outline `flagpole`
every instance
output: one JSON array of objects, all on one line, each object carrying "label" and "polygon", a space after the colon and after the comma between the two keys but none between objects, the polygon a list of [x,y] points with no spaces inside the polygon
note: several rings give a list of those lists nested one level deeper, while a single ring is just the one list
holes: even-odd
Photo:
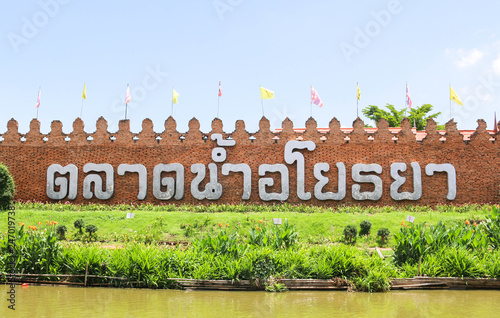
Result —
[{"label": "flagpole", "polygon": [[[451,97],[451,92],[450,94],[450,103],[449,101],[450,107],[450,121],[452,117],[452,112]],[[450,93],[451,91],[451,83],[449,83]]]},{"label": "flagpole", "polygon": [[265,117],[264,112],[263,102],[262,95],[262,87],[260,84],[261,94],[261,101],[262,113],[262,117]]},{"label": "flagpole", "polygon": [[405,88],[406,90],[405,95],[406,93],[405,97],[405,101],[404,105],[405,103],[404,112],[404,117],[408,117],[406,116],[407,104],[407,99],[408,97],[407,98],[408,91],[407,93],[408,89],[408,86],[406,81],[406,88]]},{"label": "flagpole", "polygon": [[311,94],[310,109],[310,117],[312,117],[312,102],[313,104],[312,95],[312,90],[313,88],[311,84]]},{"label": "flagpole", "polygon": [[494,113],[494,130],[495,134],[498,133],[498,123],[496,117],[496,110]]},{"label": "flagpole", "polygon": [[129,89],[129,84],[127,84],[127,88],[125,100],[126,104],[125,113],[125,119],[126,121],[127,117],[128,101]]},{"label": "flagpole", "polygon": [[219,109],[220,103],[221,87],[221,81],[219,81],[219,85],[218,98],[217,113],[217,118],[219,118]]},{"label": "flagpole", "polygon": [[173,119],[173,109],[174,103],[173,98],[174,100],[173,96],[174,92],[174,87],[172,87],[172,94],[171,109],[171,116]]},{"label": "flagpole", "polygon": [[[359,109],[358,104],[359,106],[359,100],[358,96],[359,92],[357,90],[357,99],[356,97],[357,103],[357,119],[359,116]],[[359,91],[359,85],[357,81],[357,88]]]},{"label": "flagpole", "polygon": [[220,100],[220,96],[218,96],[218,101],[217,114],[217,118],[219,118],[219,110]]},{"label": "flagpole", "polygon": [[83,98],[84,94],[86,98],[87,95],[87,93],[85,89],[85,83],[83,83],[83,87],[82,100],[82,107],[80,109],[80,118],[84,117],[83,116],[83,101],[85,98]]},{"label": "flagpole", "polygon": [[41,85],[39,88],[38,96],[37,100],[38,106],[36,107],[37,109],[36,119],[38,120],[38,116],[40,103],[41,97],[40,99],[41,91]]},{"label": "flagpole", "polygon": [[86,87],[84,82],[84,90],[82,94],[82,97],[81,110],[80,118],[82,118],[83,114],[83,107],[84,97],[83,97],[85,92],[86,95]]}]

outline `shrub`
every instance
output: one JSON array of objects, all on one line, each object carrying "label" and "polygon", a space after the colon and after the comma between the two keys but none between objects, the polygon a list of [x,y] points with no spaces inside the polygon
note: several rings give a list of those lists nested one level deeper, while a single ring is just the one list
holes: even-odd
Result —
[{"label": "shrub", "polygon": [[197,238],[193,241],[193,245],[198,252],[202,253],[207,251],[216,254],[227,254],[232,255],[236,257],[242,257],[245,253],[247,248],[248,247],[238,243],[238,233],[229,233],[225,230],[221,230],[216,237],[208,236],[204,238]]},{"label": "shrub", "polygon": [[359,251],[354,247],[343,245],[333,246],[335,247],[324,246],[314,247],[309,250],[315,261],[311,264],[310,264],[308,269],[311,278],[326,279],[334,277],[340,277],[344,278],[349,277],[356,273],[359,273],[362,269],[362,265],[358,256]]},{"label": "shrub", "polygon": [[93,235],[96,231],[97,233],[98,228],[94,225],[87,225],[85,228],[86,232],[89,233],[89,237],[92,238]]},{"label": "shrub", "polygon": [[499,239],[498,230],[500,226],[495,226],[495,220],[491,219],[487,219],[484,223],[479,223],[473,222],[473,224],[468,220],[463,223],[446,226],[441,222],[434,226],[428,226],[424,223],[420,224],[405,225],[403,221],[399,233],[394,234],[395,245],[393,248],[394,252],[393,257],[397,265],[401,265],[407,262],[411,264],[416,264],[420,258],[432,253],[436,253],[446,247],[462,247],[471,251],[480,251],[487,250],[489,246],[496,248]]},{"label": "shrub", "polygon": [[77,219],[74,223],[74,227],[78,229],[79,229],[81,235],[82,233],[83,235],[82,229],[85,225],[85,224],[84,220],[81,219]]},{"label": "shrub", "polygon": [[488,275],[493,278],[500,278],[500,252],[496,251],[494,251],[490,253],[485,253],[480,263],[487,264],[485,267]]},{"label": "shrub", "polygon": [[390,232],[388,228],[382,228],[378,230],[377,235],[383,241],[381,242],[385,242],[388,237],[390,234]]},{"label": "shrub", "polygon": [[354,279],[356,291],[373,292],[386,292],[390,290],[390,278],[388,274],[383,270],[379,268],[374,268],[376,269],[371,270],[368,274],[362,277],[358,277]]},{"label": "shrub", "polygon": [[[439,252],[434,254],[430,254],[423,258],[420,267],[420,271],[416,273],[421,276],[440,277],[444,275],[443,263],[442,256]],[[415,266],[418,270],[418,266],[416,263]]]},{"label": "shrub", "polygon": [[0,211],[7,210],[10,208],[12,199],[13,199],[15,192],[15,186],[14,181],[8,169],[4,164],[0,164]]},{"label": "shrub", "polygon": [[360,236],[364,235],[368,235],[370,234],[371,224],[372,226],[371,222],[365,220],[360,223],[360,229],[359,234]]},{"label": "shrub", "polygon": [[357,234],[357,230],[355,226],[353,225],[348,225],[344,228],[343,233],[346,241],[351,242],[355,241],[356,239]]},{"label": "shrub", "polygon": [[419,259],[429,253],[439,250],[441,247],[446,246],[446,240],[448,237],[448,232],[443,224],[440,222],[435,226],[431,226],[427,227],[425,223],[419,224],[414,224],[407,226],[403,222],[399,232],[394,234],[395,245],[393,248],[394,253],[393,255],[395,263],[399,266],[405,263],[414,264],[418,263]]},{"label": "shrub", "polygon": [[486,220],[484,227],[489,240],[489,243],[494,250],[500,248],[500,210],[496,205],[492,206],[491,214]]},{"label": "shrub", "polygon": [[276,269],[274,261],[268,257],[262,259],[254,260],[253,265],[253,273],[255,278],[258,279],[264,280],[266,279],[274,273],[275,273]]},{"label": "shrub", "polygon": [[66,226],[62,225],[58,225],[56,229],[56,233],[58,234],[60,239],[64,239],[65,237],[65,233],[66,235],[67,230]]},{"label": "shrub", "polygon": [[459,248],[443,249],[440,254],[440,257],[445,275],[449,277],[484,277],[485,273],[480,265],[480,261],[477,256],[469,251],[462,247],[457,247]]},{"label": "shrub", "polygon": [[[16,231],[14,237],[15,241],[12,245],[11,236],[6,235],[0,241],[0,255],[8,255],[14,259],[14,263],[18,271],[24,269],[26,273],[33,273],[54,274],[59,272],[62,267],[61,254],[62,256],[62,247],[57,241],[56,234],[52,231],[39,231],[34,227],[30,227],[27,231],[22,224]],[[3,265],[2,271],[6,271],[6,261]]]},{"label": "shrub", "polygon": [[298,243],[298,239],[299,231],[297,231],[295,225],[290,225],[286,219],[282,225],[275,225],[270,227],[270,228],[266,226],[265,222],[260,221],[260,227],[251,228],[247,243],[251,245],[258,246],[265,246],[272,247],[276,249],[288,248]]}]

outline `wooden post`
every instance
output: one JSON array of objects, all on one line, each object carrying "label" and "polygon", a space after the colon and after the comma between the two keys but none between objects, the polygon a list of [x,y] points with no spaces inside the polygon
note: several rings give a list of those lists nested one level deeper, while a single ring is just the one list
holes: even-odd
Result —
[{"label": "wooden post", "polygon": [[85,277],[84,284],[85,288],[87,286],[87,282],[88,268],[88,263],[87,261],[86,266]]}]

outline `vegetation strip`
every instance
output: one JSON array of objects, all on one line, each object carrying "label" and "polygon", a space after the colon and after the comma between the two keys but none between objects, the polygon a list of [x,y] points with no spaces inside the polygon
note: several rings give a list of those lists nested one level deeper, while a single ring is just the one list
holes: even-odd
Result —
[{"label": "vegetation strip", "polygon": [[[494,205],[480,207],[483,216],[471,219],[471,214],[465,214],[462,218],[437,224],[401,222],[392,235],[391,256],[383,259],[376,252],[357,247],[358,231],[368,238],[373,224],[367,220],[362,220],[344,227],[343,235],[334,240],[321,244],[313,244],[301,238],[297,225],[285,218],[281,225],[275,225],[269,220],[253,220],[235,227],[221,221],[213,225],[209,231],[202,231],[203,222],[199,221],[199,227],[187,246],[173,246],[157,245],[155,239],[146,244],[130,241],[115,249],[103,248],[101,244],[93,242],[96,238],[96,232],[79,233],[85,223],[79,222],[75,235],[80,235],[81,242],[67,243],[58,228],[59,224],[52,221],[28,226],[20,224],[16,228],[14,250],[9,249],[8,237],[4,235],[0,241],[0,272],[9,273],[8,260],[13,256],[16,260],[16,271],[32,275],[42,274],[44,281],[99,286],[166,288],[179,288],[180,281],[195,287],[201,281],[229,281],[240,288],[247,280],[254,288],[277,292],[300,287],[304,289],[333,286],[368,292],[390,290],[392,281],[396,278],[408,278],[418,276],[472,278],[500,278],[500,209]],[[425,281],[428,287],[439,287],[435,281]],[[380,244],[388,243],[386,238],[380,238]],[[161,229],[163,220],[154,225]],[[127,280],[116,280],[109,277],[121,277]],[[327,285],[321,285],[320,280],[325,280]],[[60,275],[73,275],[65,279]],[[407,282],[399,286],[409,286]]]},{"label": "vegetation strip", "polygon": [[[232,231],[238,231],[240,236],[248,236],[250,228],[260,225],[257,221],[262,221],[266,224],[272,224],[274,218],[288,219],[289,223],[295,225],[299,231],[299,241],[312,244],[325,244],[343,241],[345,227],[350,224],[357,231],[356,238],[352,240],[357,247],[391,246],[393,242],[389,236],[399,231],[401,222],[409,215],[415,216],[418,223],[436,224],[439,220],[447,224],[455,222],[484,219],[490,212],[491,205],[480,206],[476,205],[423,207],[341,207],[337,209],[301,206],[286,204],[265,206],[239,205],[193,206],[179,206],[175,211],[173,206],[129,205],[106,206],[97,204],[87,205],[24,203],[17,202],[16,207],[16,216],[17,222],[38,231],[49,229],[53,226],[58,229],[58,234],[70,241],[97,241],[121,244],[132,242],[174,244],[181,243],[186,244],[199,237],[217,234],[220,224]],[[136,216],[132,219],[127,219],[126,214],[132,210]],[[6,231],[5,223],[0,221],[0,232]],[[370,227],[361,228],[364,221],[370,222]]]}]

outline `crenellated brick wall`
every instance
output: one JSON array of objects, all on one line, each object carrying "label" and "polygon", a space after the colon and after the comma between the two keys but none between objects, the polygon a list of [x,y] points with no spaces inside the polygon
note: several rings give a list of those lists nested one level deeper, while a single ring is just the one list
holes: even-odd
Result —
[{"label": "crenellated brick wall", "polygon": [[[78,194],[74,202],[80,203],[91,202],[109,203],[132,202],[208,204],[214,202],[207,199],[197,201],[191,193],[190,186],[196,175],[190,171],[192,164],[212,164],[212,150],[218,145],[210,136],[217,133],[237,143],[231,147],[226,147],[227,157],[224,163],[247,163],[251,169],[251,195],[249,200],[242,200],[243,184],[242,173],[221,174],[221,163],[217,163],[218,171],[218,182],[223,186],[223,193],[216,203],[262,203],[259,194],[259,166],[263,164],[285,164],[289,171],[289,196],[286,202],[318,205],[360,204],[364,205],[451,204],[500,202],[500,135],[487,130],[485,120],[478,120],[478,128],[471,134],[465,134],[459,131],[452,120],[447,123],[445,132],[438,132],[432,119],[428,121],[425,132],[415,132],[407,119],[403,120],[400,128],[389,128],[387,121],[381,120],[377,125],[377,129],[366,129],[361,118],[354,121],[352,129],[343,129],[337,119],[332,119],[328,129],[318,129],[316,121],[311,118],[307,121],[305,129],[297,129],[289,119],[283,120],[282,129],[271,131],[269,122],[265,117],[260,120],[258,132],[252,133],[246,132],[244,120],[237,120],[234,132],[224,132],[222,120],[216,119],[212,120],[212,130],[207,133],[200,131],[200,122],[194,118],[189,122],[189,130],[185,133],[177,132],[175,120],[170,116],[165,122],[165,130],[160,133],[154,132],[151,119],[145,119],[142,124],[142,132],[131,133],[129,120],[120,120],[117,133],[109,133],[107,121],[102,117],[97,120],[96,132],[86,133],[83,120],[77,118],[73,124],[73,131],[68,134],[63,133],[61,121],[52,121],[50,134],[40,133],[40,122],[35,119],[31,121],[29,133],[23,134],[18,131],[18,123],[12,118],[8,123],[6,132],[0,135],[0,161],[9,167],[16,183],[17,193],[16,198],[24,200],[52,201],[47,195],[47,168],[53,164],[65,165],[73,164],[78,167]],[[412,162],[418,162],[422,170],[422,197],[415,201],[397,201],[391,198],[389,188],[394,181],[390,173],[391,163],[403,162],[409,167]],[[157,164],[181,163],[185,170],[184,194],[182,199],[157,200],[153,194],[153,169]],[[111,164],[114,169],[114,194],[109,200],[85,199],[82,194],[83,182],[86,175],[82,169],[86,163]],[[380,164],[383,173],[377,175],[382,179],[383,193],[379,200],[356,201],[351,194],[354,182],[351,176],[354,164]],[[313,193],[311,200],[301,201],[297,195],[297,164],[286,164],[284,158],[285,144],[291,140],[313,141],[317,146],[313,151],[299,150],[305,158],[305,191]],[[339,201],[330,200],[322,201],[315,198],[314,188],[318,181],[314,175],[314,164],[327,162],[331,168],[329,172],[322,174],[330,178],[324,191],[337,191],[337,162],[343,162],[346,168],[346,197]],[[425,166],[432,163],[437,164],[451,163],[456,171],[456,196],[454,200],[447,200],[447,174],[441,172],[431,176],[424,174]],[[136,173],[116,174],[119,164],[143,164],[147,170],[147,193],[144,201],[137,201],[138,177]],[[398,191],[413,191],[413,172],[411,168],[399,175],[406,177],[406,181]],[[274,172],[265,175],[274,179],[274,185],[267,188],[267,192],[281,192],[280,173]],[[375,185],[368,183],[360,183],[362,191],[372,191]],[[200,189],[204,188],[210,175],[207,168],[207,176],[200,185]],[[163,175],[176,177],[170,172]],[[105,173],[98,173],[104,179]]]}]

